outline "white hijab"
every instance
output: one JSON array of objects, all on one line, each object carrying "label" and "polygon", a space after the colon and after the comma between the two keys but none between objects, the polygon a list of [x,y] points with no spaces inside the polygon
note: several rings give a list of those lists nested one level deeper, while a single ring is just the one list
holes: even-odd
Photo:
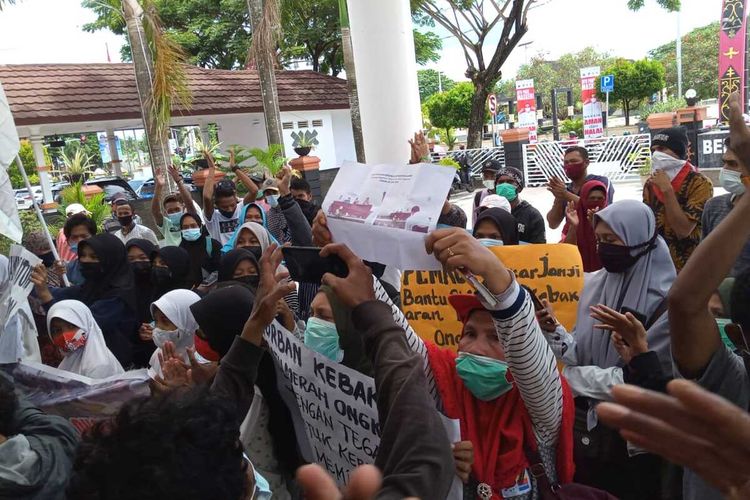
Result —
[{"label": "white hijab", "polygon": [[47,327],[49,332],[52,318],[59,318],[78,327],[87,333],[88,337],[84,346],[71,353],[65,353],[63,359],[58,368],[67,371],[95,379],[102,379],[125,372],[120,363],[106,345],[103,334],[87,306],[78,300],[65,300],[55,303],[50,309],[47,316]]},{"label": "white hijab", "polygon": [[[270,234],[267,229],[260,224],[253,222],[249,222],[242,225],[239,230],[237,234],[239,240],[239,234],[245,229],[251,231],[255,236],[258,241],[263,253],[269,247],[272,241]],[[235,249],[236,247],[236,240],[235,242]]]},{"label": "white hijab", "polygon": [[[175,345],[175,351],[186,363],[190,360],[187,355],[187,349],[194,346],[194,333],[199,327],[190,309],[191,305],[199,301],[200,297],[193,291],[182,289],[176,289],[165,294],[151,305],[151,313],[153,317],[156,307],[177,327],[177,334],[170,339]],[[150,360],[149,374],[153,379],[156,375],[162,376],[158,355],[161,351],[161,344],[154,337],[154,341],[157,347]]]},{"label": "white hijab", "polygon": [[[15,363],[20,360],[41,362],[40,350],[37,338],[38,333],[28,301],[24,300],[21,304],[19,310],[9,319],[0,319],[0,364],[9,363]],[[0,296],[10,284],[9,261],[4,255],[0,255]]]}]

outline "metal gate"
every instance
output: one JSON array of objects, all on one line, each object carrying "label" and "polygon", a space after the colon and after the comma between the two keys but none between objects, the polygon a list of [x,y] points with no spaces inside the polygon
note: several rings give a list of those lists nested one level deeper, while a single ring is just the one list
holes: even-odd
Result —
[{"label": "metal gate", "polygon": [[646,165],[650,157],[650,135],[646,134],[605,137],[596,139],[574,140],[528,144],[523,146],[524,172],[527,186],[540,186],[546,184],[553,176],[566,180],[563,168],[563,161],[564,151],[571,146],[583,146],[588,150],[590,162],[588,173],[606,176],[613,182],[631,180],[637,180],[639,173],[639,168]]},{"label": "metal gate", "polygon": [[505,152],[502,143],[500,146],[492,148],[471,149],[457,150],[450,151],[446,153],[432,153],[431,156],[434,163],[445,157],[449,157],[460,163],[461,155],[468,155],[468,159],[472,176],[481,173],[481,168],[485,161],[490,160],[498,160],[504,167],[505,163]]}]

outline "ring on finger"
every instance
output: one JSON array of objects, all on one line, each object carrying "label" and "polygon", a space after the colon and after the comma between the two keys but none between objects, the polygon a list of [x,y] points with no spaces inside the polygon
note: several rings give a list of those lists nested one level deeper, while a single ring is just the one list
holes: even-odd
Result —
[{"label": "ring on finger", "polygon": [[455,254],[452,249],[452,247],[449,247],[448,249],[448,253],[449,257],[454,257],[455,255]]}]

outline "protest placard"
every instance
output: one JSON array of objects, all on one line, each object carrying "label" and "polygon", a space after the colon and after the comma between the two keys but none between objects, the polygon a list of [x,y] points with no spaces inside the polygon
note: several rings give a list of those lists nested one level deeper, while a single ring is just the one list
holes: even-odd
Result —
[{"label": "protest placard", "polygon": [[34,266],[42,262],[37,256],[27,250],[23,246],[17,245],[11,245],[9,260],[9,286],[6,287],[0,297],[0,318],[10,318],[21,306],[26,300],[33,287],[30,277]]},{"label": "protest placard", "polygon": [[83,432],[99,420],[113,418],[124,404],[132,399],[150,396],[148,384],[149,378],[145,369],[130,371],[104,379],[93,379],[38,363],[26,361],[11,365],[3,365],[1,369],[13,378],[16,388],[29,402],[47,413],[67,418],[79,432]]},{"label": "protest placard", "polygon": [[[308,449],[312,456],[304,456],[307,460],[320,464],[334,477],[339,485],[346,484],[353,469],[360,465],[373,463],[379,446],[380,425],[377,410],[374,380],[311,350],[275,320],[266,330],[264,336],[282,376],[277,380],[281,393],[293,394],[303,425],[295,421],[295,429],[304,428],[304,436],[298,432],[298,440],[306,438],[308,443],[301,443],[300,450]],[[294,420],[296,412],[291,412]]]},{"label": "protest placard", "polygon": [[322,205],[334,240],[346,244],[363,259],[392,265],[399,269],[439,269],[439,262],[432,256],[427,254],[424,245],[424,239],[427,233],[435,229],[441,211],[455,174],[455,169],[429,164],[407,165],[378,165],[372,166],[353,163],[343,163]]},{"label": "protest placard", "polygon": [[[519,282],[529,287],[539,299],[549,301],[559,321],[569,330],[575,326],[578,302],[583,285],[583,269],[580,254],[576,246],[564,244],[500,246],[490,249],[514,272]],[[450,295],[474,293],[474,289],[460,273],[439,271],[404,271],[402,278],[401,298],[404,315],[421,338],[442,347],[457,348],[463,326],[446,298]]]}]

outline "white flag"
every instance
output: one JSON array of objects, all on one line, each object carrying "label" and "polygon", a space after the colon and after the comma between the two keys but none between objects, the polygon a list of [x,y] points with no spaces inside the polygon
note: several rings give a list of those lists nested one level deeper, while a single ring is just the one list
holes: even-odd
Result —
[{"label": "white flag", "polygon": [[22,236],[22,228],[18,213],[15,197],[7,170],[19,151],[19,139],[4,90],[0,83],[0,233],[20,244]]}]

